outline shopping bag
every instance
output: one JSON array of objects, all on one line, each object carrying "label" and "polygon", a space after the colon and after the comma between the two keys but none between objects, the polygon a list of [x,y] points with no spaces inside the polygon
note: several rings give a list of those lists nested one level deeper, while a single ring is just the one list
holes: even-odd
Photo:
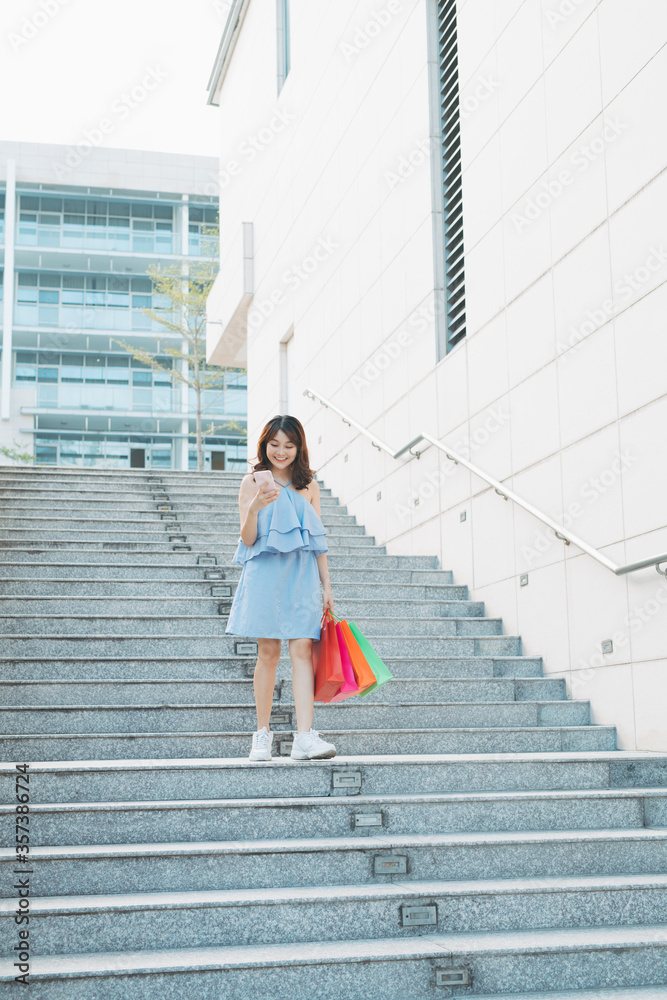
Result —
[{"label": "shopping bag", "polygon": [[312,650],[313,666],[315,677],[314,700],[320,702],[330,702],[338,692],[345,681],[345,677],[342,667],[338,639],[334,621],[327,609],[322,617],[320,640],[313,643]]},{"label": "shopping bag", "polygon": [[356,680],[350,656],[347,649],[340,621],[335,620],[335,627],[337,636],[342,668],[345,680],[338,692],[331,700],[333,702],[341,701],[359,693],[359,687]]},{"label": "shopping bag", "polygon": [[348,622],[351,631],[374,674],[376,679],[375,683],[360,692],[360,696],[363,697],[393,678],[393,676],[370,643],[353,621]]},{"label": "shopping bag", "polygon": [[358,687],[358,693],[362,693],[363,691],[376,683],[376,678],[357,641],[351,631],[348,622],[344,620],[340,620],[340,624],[349,657],[351,661],[355,677]]}]

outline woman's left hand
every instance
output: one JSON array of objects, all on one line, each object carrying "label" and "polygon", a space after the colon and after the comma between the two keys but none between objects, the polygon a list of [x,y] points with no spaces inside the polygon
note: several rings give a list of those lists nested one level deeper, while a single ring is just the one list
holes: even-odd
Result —
[{"label": "woman's left hand", "polygon": [[330,586],[323,588],[323,611],[329,609],[333,614],[334,608],[334,603],[332,594]]}]

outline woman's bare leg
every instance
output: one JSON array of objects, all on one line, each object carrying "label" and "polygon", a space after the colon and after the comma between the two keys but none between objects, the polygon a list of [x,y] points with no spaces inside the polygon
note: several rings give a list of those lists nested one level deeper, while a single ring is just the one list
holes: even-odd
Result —
[{"label": "woman's bare leg", "polygon": [[270,717],[273,700],[276,670],[281,650],[281,640],[274,638],[258,638],[258,659],[255,667],[253,683],[257,714],[257,727],[260,731],[264,726],[270,732]]},{"label": "woman's bare leg", "polygon": [[312,658],[312,638],[294,638],[289,640],[289,650],[292,663],[292,686],[297,719],[297,732],[308,732],[312,726],[314,703],[314,680]]}]

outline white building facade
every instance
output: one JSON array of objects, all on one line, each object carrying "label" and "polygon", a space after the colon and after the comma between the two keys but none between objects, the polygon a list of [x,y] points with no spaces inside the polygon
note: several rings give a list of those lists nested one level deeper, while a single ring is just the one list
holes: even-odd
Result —
[{"label": "white building facade", "polygon": [[664,320],[667,303],[667,131],[663,128],[662,87],[667,71],[667,5],[657,0],[541,0],[384,0],[234,0],[209,85],[209,101],[220,108],[220,216],[225,220],[220,273],[209,299],[209,358],[219,364],[248,364],[249,457],[266,420],[278,412],[294,413],[306,426],[313,468],[389,553],[435,554],[491,616],[502,616],[506,633],[521,634],[525,655],[543,655],[546,674],[566,677],[570,696],[590,699],[595,724],[616,724],[623,749],[667,750],[667,578],[653,566],[617,575],[574,544],[565,545],[551,528],[434,446],[394,458],[303,391],[311,388],[396,451],[426,431],[620,566],[667,552],[667,333]]}]

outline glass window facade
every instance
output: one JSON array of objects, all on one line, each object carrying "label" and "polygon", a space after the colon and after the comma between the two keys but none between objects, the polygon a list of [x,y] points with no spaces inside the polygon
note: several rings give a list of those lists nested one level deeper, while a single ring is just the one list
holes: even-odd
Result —
[{"label": "glass window facade", "polygon": [[50,196],[21,193],[19,203],[17,243],[22,246],[56,247],[68,249],[106,250],[168,255],[174,253],[174,221],[175,209],[173,205],[91,198]]},{"label": "glass window facade", "polygon": [[212,237],[205,235],[203,231],[210,227],[218,227],[218,208],[201,205],[190,204],[188,209],[189,219],[189,254],[193,256],[199,256],[205,253],[209,257],[217,256],[219,249],[218,240]]},{"label": "glass window facade", "polygon": [[40,272],[19,271],[17,275],[15,318],[15,326],[41,326],[118,331],[145,331],[164,332],[163,326],[143,313],[141,309],[148,308],[171,316],[168,300],[154,293],[151,278],[142,276],[132,277],[95,274],[63,274]]}]

